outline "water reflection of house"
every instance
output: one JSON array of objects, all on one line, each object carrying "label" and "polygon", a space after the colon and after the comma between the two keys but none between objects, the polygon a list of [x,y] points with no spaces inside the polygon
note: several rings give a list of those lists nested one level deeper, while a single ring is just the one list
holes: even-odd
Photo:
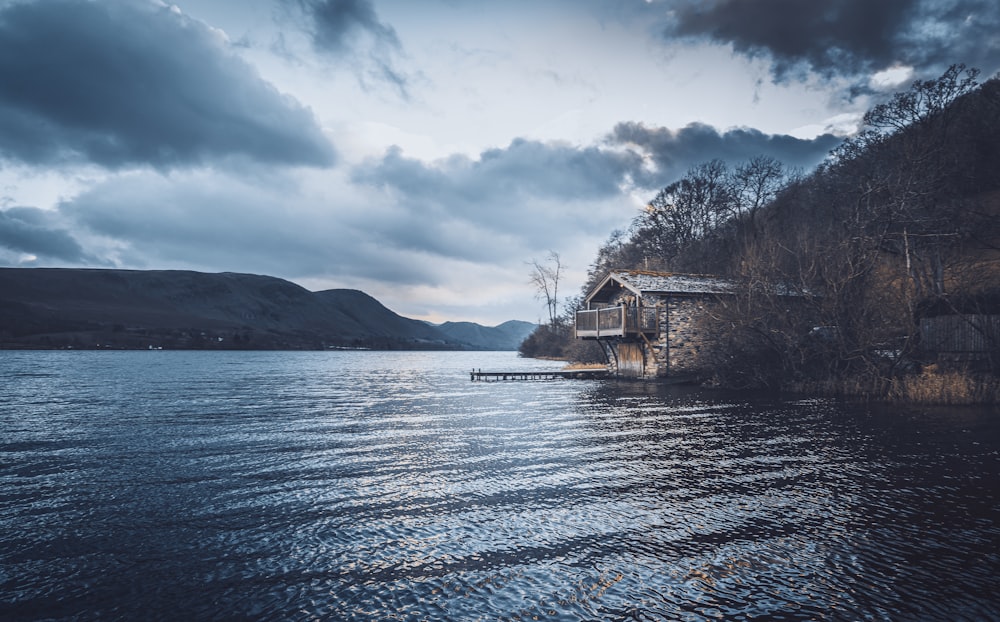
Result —
[{"label": "water reflection of house", "polygon": [[735,294],[735,285],[731,282],[717,277],[636,271],[615,271],[607,275],[585,298],[586,309],[576,314],[576,338],[597,340],[607,356],[611,371],[621,376],[640,378],[654,378],[695,374],[705,370],[715,334],[711,329],[711,310],[722,298]]}]

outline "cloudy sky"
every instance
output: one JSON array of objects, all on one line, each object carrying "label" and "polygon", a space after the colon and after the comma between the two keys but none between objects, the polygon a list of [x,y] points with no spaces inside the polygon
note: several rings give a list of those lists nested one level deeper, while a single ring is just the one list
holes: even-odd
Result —
[{"label": "cloudy sky", "polygon": [[343,287],[362,289],[402,315],[435,321],[469,320],[491,325],[510,319],[538,320],[547,313],[529,285],[527,262],[557,251],[565,264],[562,292],[576,294],[596,250],[614,229],[626,227],[644,203],[691,166],[716,157],[735,163],[765,153],[794,166],[813,167],[855,126],[865,109],[915,79],[937,77],[952,63],[964,63],[992,76],[1000,67],[1000,4],[993,0],[272,0],[0,0],[0,265],[237,271],[280,276],[314,290]]}]

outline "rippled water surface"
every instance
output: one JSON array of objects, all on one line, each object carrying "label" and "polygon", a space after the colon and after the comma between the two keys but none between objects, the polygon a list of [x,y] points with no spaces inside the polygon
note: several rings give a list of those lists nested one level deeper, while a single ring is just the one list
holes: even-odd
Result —
[{"label": "rippled water surface", "polygon": [[287,620],[595,620],[651,619],[1000,620],[1000,416],[983,410],[871,411],[820,400],[784,400],[612,381],[469,382],[469,369],[559,368],[559,364],[518,359],[513,353],[0,352],[0,619]]}]

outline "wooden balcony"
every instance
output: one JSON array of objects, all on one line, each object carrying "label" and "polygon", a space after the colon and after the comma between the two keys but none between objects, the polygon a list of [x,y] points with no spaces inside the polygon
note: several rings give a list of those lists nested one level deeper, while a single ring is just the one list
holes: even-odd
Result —
[{"label": "wooden balcony", "polygon": [[594,310],[580,311],[576,313],[575,328],[577,338],[592,339],[619,337],[642,334],[656,336],[659,329],[657,309],[653,307],[631,307],[619,306]]}]

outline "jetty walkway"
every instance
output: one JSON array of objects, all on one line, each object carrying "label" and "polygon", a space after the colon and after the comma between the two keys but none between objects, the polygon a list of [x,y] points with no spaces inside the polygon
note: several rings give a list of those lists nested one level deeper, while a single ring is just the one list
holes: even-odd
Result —
[{"label": "jetty walkway", "polygon": [[498,381],[531,380],[574,379],[591,379],[606,378],[610,375],[605,368],[599,369],[542,370],[524,371],[485,371],[473,369],[470,373],[470,380],[492,382]]}]

